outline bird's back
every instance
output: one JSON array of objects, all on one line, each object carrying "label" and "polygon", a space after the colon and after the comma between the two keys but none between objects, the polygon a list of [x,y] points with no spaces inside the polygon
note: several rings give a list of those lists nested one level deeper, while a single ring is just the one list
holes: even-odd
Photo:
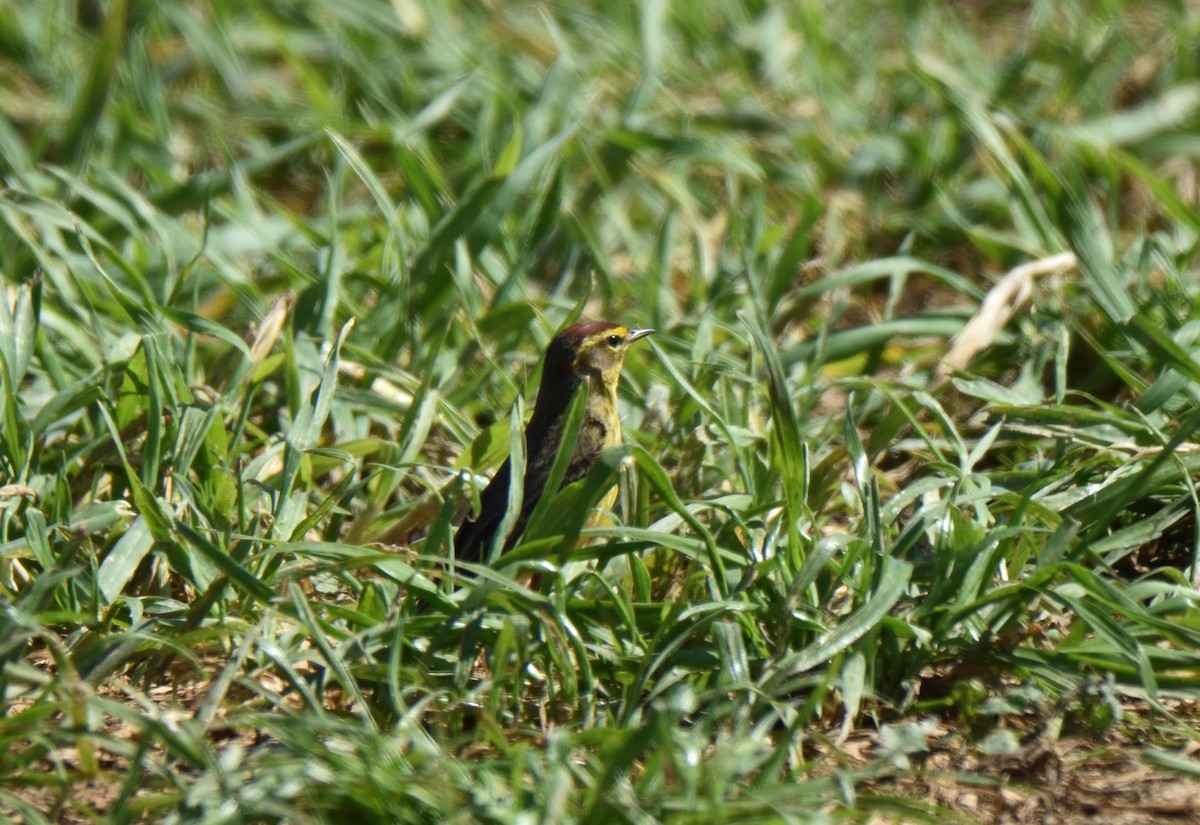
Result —
[{"label": "bird's back", "polygon": [[[510,548],[524,529],[543,492],[561,441],[566,409],[569,405],[569,400],[563,407],[563,413],[554,418],[541,418],[535,413],[525,431],[527,455],[520,512],[503,549]],[[462,523],[455,537],[455,556],[458,561],[477,562],[484,561],[507,509],[511,480],[511,458],[507,458],[481,494],[479,515]],[[586,475],[587,467],[577,467],[580,444],[577,440],[576,452],[564,480],[564,484]]]}]

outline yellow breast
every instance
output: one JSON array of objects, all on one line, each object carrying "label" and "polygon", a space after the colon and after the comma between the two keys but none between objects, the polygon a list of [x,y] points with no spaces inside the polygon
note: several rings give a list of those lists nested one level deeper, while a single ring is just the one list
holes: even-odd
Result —
[{"label": "yellow breast", "polygon": [[[590,387],[585,410],[585,419],[589,424],[595,421],[602,433],[601,443],[604,450],[622,443],[622,434],[617,402],[616,389],[617,383],[614,377],[599,387],[594,381]],[[619,489],[614,485],[598,504],[597,510],[611,510],[616,501]],[[605,519],[596,512],[588,521],[589,526],[594,526]]]}]

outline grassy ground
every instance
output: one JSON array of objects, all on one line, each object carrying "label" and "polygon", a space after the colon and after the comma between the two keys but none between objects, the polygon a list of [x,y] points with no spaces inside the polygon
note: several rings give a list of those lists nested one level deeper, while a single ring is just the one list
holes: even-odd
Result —
[{"label": "grassy ground", "polygon": [[[972,2],[451,4],[433,0],[213,3],[56,2],[0,4],[0,255],[5,291],[0,307],[0,812],[20,822],[710,822],[1055,821],[1156,822],[1199,817],[1200,590],[1196,589],[1199,282],[1200,31],[1185,2]],[[628,441],[581,489],[570,489],[497,567],[468,576],[444,560],[456,513],[507,451],[552,333],[579,314],[659,329],[629,361],[621,390]],[[573,542],[598,485],[617,478],[622,492],[611,524]]]}]

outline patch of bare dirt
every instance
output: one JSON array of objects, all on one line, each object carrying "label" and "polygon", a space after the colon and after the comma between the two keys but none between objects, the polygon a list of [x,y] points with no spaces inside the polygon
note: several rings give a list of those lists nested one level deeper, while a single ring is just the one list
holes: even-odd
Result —
[{"label": "patch of bare dirt", "polygon": [[1200,782],[1154,770],[1141,762],[1140,752],[1128,750],[1096,752],[1095,744],[1063,741],[1055,750],[987,760],[932,757],[924,773],[890,782],[894,792],[956,811],[980,822],[1002,825],[1156,825],[1200,822]]}]

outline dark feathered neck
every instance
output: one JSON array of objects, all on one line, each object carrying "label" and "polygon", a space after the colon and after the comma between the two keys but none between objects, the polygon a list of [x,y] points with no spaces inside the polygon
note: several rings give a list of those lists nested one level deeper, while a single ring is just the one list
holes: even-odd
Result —
[{"label": "dark feathered neck", "polygon": [[575,392],[584,380],[574,369],[578,340],[567,337],[566,333],[576,329],[573,327],[552,339],[545,354],[540,382],[533,415],[529,423],[529,428],[548,427],[558,417],[565,413]]}]

